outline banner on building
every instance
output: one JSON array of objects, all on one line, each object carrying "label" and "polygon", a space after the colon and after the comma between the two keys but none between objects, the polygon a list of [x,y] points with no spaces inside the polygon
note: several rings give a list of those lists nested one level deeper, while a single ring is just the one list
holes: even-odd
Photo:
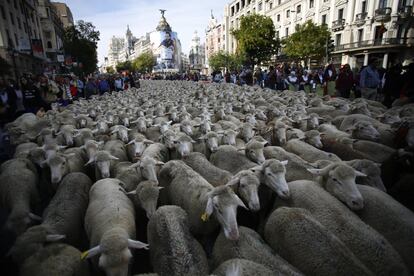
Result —
[{"label": "banner on building", "polygon": [[42,42],[40,39],[32,39],[32,49],[33,55],[40,58],[44,57],[44,54]]},{"label": "banner on building", "polygon": [[31,47],[29,39],[22,36],[20,36],[18,40],[18,46],[19,44],[18,50],[24,52],[29,52],[31,51]]},{"label": "banner on building", "polygon": [[64,55],[57,55],[57,62],[63,63],[65,60]]}]

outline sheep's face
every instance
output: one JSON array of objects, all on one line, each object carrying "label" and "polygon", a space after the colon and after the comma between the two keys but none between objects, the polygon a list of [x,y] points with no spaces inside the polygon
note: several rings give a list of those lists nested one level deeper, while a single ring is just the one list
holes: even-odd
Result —
[{"label": "sheep's face", "polygon": [[340,200],[346,204],[350,209],[355,210],[361,210],[364,205],[363,199],[356,185],[355,180],[357,174],[355,170],[351,167],[346,165],[338,165],[328,173],[325,186],[327,191]]},{"label": "sheep's face", "polygon": [[262,110],[257,110],[256,113],[256,117],[260,120],[266,121],[267,120],[267,116],[265,114]]},{"label": "sheep's face", "polygon": [[274,130],[274,137],[277,143],[282,146],[286,144],[286,139],[287,141],[286,134],[286,128],[284,127],[278,127],[276,126]]},{"label": "sheep's face", "polygon": [[134,155],[135,158],[141,157],[144,151],[147,147],[146,143],[142,142],[137,142],[135,139],[131,144],[131,145]]},{"label": "sheep's face", "polygon": [[206,134],[211,131],[211,125],[209,121],[207,120],[205,120],[201,123],[200,128],[201,132],[205,134]]},{"label": "sheep's face", "polygon": [[367,177],[363,177],[357,176],[356,181],[357,182],[361,184],[377,188],[381,190],[382,191],[386,192],[386,189],[381,178],[381,172],[380,165],[373,162],[372,161],[364,160],[365,161],[360,161],[355,163],[355,164],[351,165],[353,168],[365,174],[366,176]]},{"label": "sheep's face", "polygon": [[247,115],[245,119],[246,121],[247,122],[253,125],[254,125],[258,122],[257,121],[255,117],[251,115]]},{"label": "sheep's face", "polygon": [[264,183],[275,192],[277,193],[277,195],[283,199],[287,199],[290,198],[290,193],[288,185],[285,178],[286,169],[285,168],[286,161],[281,162],[277,160],[269,160],[269,162],[264,168],[262,172],[264,179]]},{"label": "sheep's face", "polygon": [[146,121],[145,118],[140,117],[137,121],[137,130],[141,133],[145,133],[147,129]]},{"label": "sheep's face", "polygon": [[193,132],[192,127],[190,123],[182,123],[180,126],[180,130],[186,134],[190,136],[194,133]]},{"label": "sheep's face", "polygon": [[130,119],[128,117],[124,117],[123,116],[122,121],[123,126],[128,127],[130,126]]},{"label": "sheep's face", "polygon": [[238,133],[232,130],[226,130],[228,131],[224,131],[222,139],[223,144],[228,145],[236,146],[236,137]]},{"label": "sheep's face", "polygon": [[219,144],[218,140],[218,136],[209,136],[206,141],[207,146],[210,151],[214,153],[215,152],[217,151]]},{"label": "sheep's face", "polygon": [[[148,185],[144,185],[137,194],[141,207],[145,210],[147,217],[150,219],[153,214],[154,214],[156,210],[160,187],[157,186],[158,184],[159,183],[154,181],[153,183],[149,183]],[[143,185],[142,183],[139,185]]]},{"label": "sheep's face", "polygon": [[128,129],[124,127],[123,128],[119,128],[117,134],[118,132],[118,135],[119,139],[125,143],[128,143]]},{"label": "sheep's face", "polygon": [[247,142],[251,140],[254,136],[255,135],[255,131],[253,129],[253,125],[249,124],[244,124],[242,130],[241,129],[241,134],[244,139],[245,142]]},{"label": "sheep's face", "polygon": [[161,137],[161,142],[169,149],[174,149],[176,146],[174,140],[175,142],[175,135],[171,132],[172,133],[165,132]]},{"label": "sheep's face", "polygon": [[68,172],[69,168],[68,167],[67,161],[65,157],[61,155],[54,155],[48,159],[47,162],[49,166],[51,175],[51,183],[55,185],[59,183],[62,179]]},{"label": "sheep's face", "polygon": [[176,144],[176,149],[180,156],[183,157],[187,156],[193,151],[193,147],[191,142],[183,141],[177,141]]},{"label": "sheep's face", "polygon": [[380,134],[375,127],[371,124],[367,122],[360,122],[355,125],[352,134],[353,138],[360,139],[375,141],[378,141],[380,137]]},{"label": "sheep's face", "polygon": [[110,176],[110,160],[98,160],[100,161],[96,161],[96,166],[101,175],[102,178],[109,178]]},{"label": "sheep's face", "polygon": [[248,206],[251,211],[259,211],[260,209],[260,203],[258,195],[258,188],[260,184],[259,180],[253,172],[252,172],[245,175],[241,176],[238,188],[238,192],[243,200],[248,203]]},{"label": "sheep's face", "polygon": [[256,147],[246,148],[246,157],[247,157],[252,161],[259,164],[263,164],[265,161],[265,159],[263,151],[263,146],[259,147]]},{"label": "sheep's face", "polygon": [[158,183],[157,176],[156,168],[157,164],[156,160],[150,157],[144,157],[140,162],[139,166],[141,173],[144,178],[148,180],[152,180]]},{"label": "sheep's face", "polygon": [[401,122],[401,118],[400,118],[399,114],[397,114],[387,113],[382,116],[381,121],[386,124],[392,124],[399,123]]},{"label": "sheep's face", "polygon": [[307,121],[307,125],[309,129],[316,129],[319,125],[319,121],[318,117],[314,116],[310,116]]},{"label": "sheep's face", "polygon": [[322,140],[321,142],[321,137],[319,133],[315,134],[317,135],[311,135],[306,138],[307,143],[308,143],[313,146],[320,149],[321,148],[323,147]]},{"label": "sheep's face", "polygon": [[87,125],[87,119],[85,118],[81,118],[78,122],[80,128],[85,128]]},{"label": "sheep's face", "polygon": [[103,134],[107,133],[109,128],[107,123],[106,122],[101,120],[102,121],[98,121],[97,124],[98,133]]},{"label": "sheep's face", "polygon": [[242,201],[232,192],[228,192],[230,193],[225,193],[215,196],[211,199],[212,203],[213,212],[215,217],[222,227],[225,235],[227,239],[233,240],[237,240],[239,237],[239,233],[237,221],[237,207],[240,206],[246,207],[245,206]]}]

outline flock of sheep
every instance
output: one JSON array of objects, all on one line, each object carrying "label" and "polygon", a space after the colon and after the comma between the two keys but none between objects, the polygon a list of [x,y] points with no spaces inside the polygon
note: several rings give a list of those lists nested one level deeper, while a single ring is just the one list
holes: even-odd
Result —
[{"label": "flock of sheep", "polygon": [[414,104],[387,109],[379,103],[363,99],[322,98],[316,95],[289,91],[277,92],[257,87],[244,87],[228,84],[206,84],[176,81],[143,81],[140,89],[131,89],[76,102],[64,108],[56,105],[41,118],[26,113],[7,126],[12,144],[16,146],[14,157],[0,166],[0,205],[8,214],[2,233],[9,246],[3,259],[18,270],[19,275],[96,275],[125,276],[144,272],[162,275],[414,275]]}]

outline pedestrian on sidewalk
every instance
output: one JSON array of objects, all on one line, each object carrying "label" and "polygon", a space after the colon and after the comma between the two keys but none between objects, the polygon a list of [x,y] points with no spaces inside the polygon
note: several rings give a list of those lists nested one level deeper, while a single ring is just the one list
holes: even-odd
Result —
[{"label": "pedestrian on sidewalk", "polygon": [[380,86],[381,82],[378,70],[377,69],[378,63],[378,59],[372,57],[369,61],[368,66],[364,68],[361,72],[360,77],[360,82],[361,96],[364,98],[371,100],[375,100],[377,96],[379,86]]},{"label": "pedestrian on sidewalk", "polygon": [[337,95],[338,96],[345,98],[349,98],[351,90],[354,86],[354,81],[353,72],[352,72],[349,64],[345,64],[341,69],[337,79],[336,81],[336,85]]}]

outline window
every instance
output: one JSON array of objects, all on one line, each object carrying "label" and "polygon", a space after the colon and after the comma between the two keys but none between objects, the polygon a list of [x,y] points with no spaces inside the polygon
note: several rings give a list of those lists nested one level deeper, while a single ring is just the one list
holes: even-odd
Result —
[{"label": "window", "polygon": [[326,25],[327,19],[327,15],[325,14],[321,16],[323,17],[322,18],[321,23],[322,25]]},{"label": "window", "polygon": [[336,46],[341,45],[341,34],[336,34],[335,39],[335,44]]},{"label": "window", "polygon": [[12,13],[10,11],[10,20],[13,26],[14,25],[15,25],[14,17]]},{"label": "window", "polygon": [[298,5],[296,8],[296,12],[297,14],[301,13],[301,5]]},{"label": "window", "polygon": [[363,40],[363,29],[359,29],[358,32],[358,42],[362,42]]},{"label": "window", "polygon": [[279,13],[277,16],[277,22],[280,22],[280,19],[281,17]]},{"label": "window", "polygon": [[49,39],[53,36],[51,36],[51,31],[45,31],[44,34],[45,34],[45,38]]},{"label": "window", "polygon": [[3,6],[0,6],[1,14],[4,20],[7,20],[5,12]]},{"label": "window", "polygon": [[262,9],[262,3],[261,1],[258,5],[258,10],[261,11]]},{"label": "window", "polygon": [[276,38],[279,38],[279,34],[280,35],[278,30],[277,32],[276,30]]},{"label": "window", "polygon": [[18,37],[17,39],[17,35],[15,32],[14,34],[16,45],[17,48],[19,46]]},{"label": "window", "polygon": [[341,9],[339,9],[338,12],[338,20],[342,20],[343,18],[343,12],[344,12],[343,8]]},{"label": "window", "polygon": [[52,48],[52,42],[51,41],[47,41],[47,48],[50,49]]},{"label": "window", "polygon": [[286,28],[285,31],[285,36],[288,37],[289,35],[289,28]]},{"label": "window", "polygon": [[269,5],[269,9],[270,11],[273,7],[273,2],[270,2]]},{"label": "window", "polygon": [[314,8],[314,0],[310,0],[309,3],[309,8]]},{"label": "window", "polygon": [[234,7],[235,6],[231,7],[231,16],[234,16]]},{"label": "window", "polygon": [[387,0],[379,0],[379,9],[386,8],[387,6]]},{"label": "window", "polygon": [[17,2],[18,1],[14,0],[14,7],[17,11],[18,9]]},{"label": "window", "polygon": [[362,1],[361,6],[361,11],[362,13],[366,13],[367,11],[367,2],[366,1]]},{"label": "window", "polygon": [[243,9],[245,5],[245,0],[242,0],[241,3],[241,8]]},{"label": "window", "polygon": [[9,30],[6,29],[7,40],[8,42],[8,46],[13,47],[13,42],[10,36]]},{"label": "window", "polygon": [[49,8],[46,8],[47,19],[48,18],[50,18],[50,13]]},{"label": "window", "polygon": [[278,5],[281,5],[281,0],[278,0]]},{"label": "window", "polygon": [[18,17],[16,17],[16,18],[18,24],[18,28],[21,29],[22,29],[21,22],[20,18]]},{"label": "window", "polygon": [[286,13],[286,18],[290,18],[290,10],[287,10]]}]

